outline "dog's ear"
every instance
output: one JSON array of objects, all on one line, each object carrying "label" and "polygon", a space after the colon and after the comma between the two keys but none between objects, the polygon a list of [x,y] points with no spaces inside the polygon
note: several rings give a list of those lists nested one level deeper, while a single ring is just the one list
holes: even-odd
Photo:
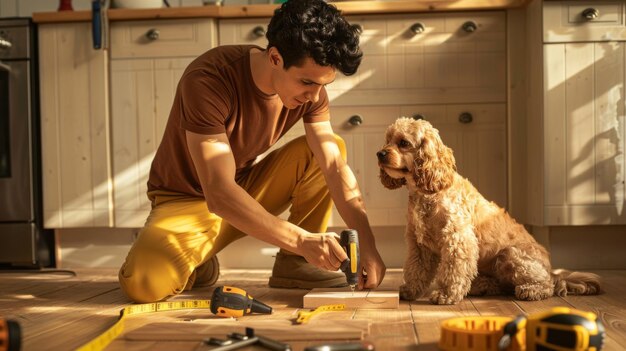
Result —
[{"label": "dog's ear", "polygon": [[405,185],[406,185],[406,179],[402,178],[398,179],[390,177],[381,167],[380,172],[380,178],[381,182],[386,188],[391,189],[396,189]]},{"label": "dog's ear", "polygon": [[456,172],[456,165],[452,150],[444,145],[435,129],[427,130],[422,144],[417,151],[417,156],[415,160],[414,175],[414,179],[418,188],[427,193],[435,193],[446,189],[451,186]]}]

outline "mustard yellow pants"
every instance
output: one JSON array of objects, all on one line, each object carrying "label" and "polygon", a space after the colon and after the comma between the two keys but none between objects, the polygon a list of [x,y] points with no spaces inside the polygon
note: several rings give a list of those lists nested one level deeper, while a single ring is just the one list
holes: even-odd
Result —
[{"label": "mustard yellow pants", "polygon": [[[163,191],[151,191],[148,195],[152,203],[152,209],[146,221],[119,272],[119,280],[123,291],[133,300],[141,303],[159,301],[191,288],[195,279],[195,269],[232,242],[246,235],[216,215],[209,212],[204,198]],[[291,206],[289,221],[311,232],[325,232],[330,214],[332,203],[324,177],[304,137],[299,137],[271,153],[244,175],[236,181],[271,214],[278,215]],[[340,137],[334,136],[345,160],[346,157],[345,144]]]}]

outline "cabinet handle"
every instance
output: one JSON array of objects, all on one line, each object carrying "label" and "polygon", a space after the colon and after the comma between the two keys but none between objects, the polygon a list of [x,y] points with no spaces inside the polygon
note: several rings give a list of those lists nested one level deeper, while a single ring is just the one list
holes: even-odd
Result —
[{"label": "cabinet handle", "polygon": [[414,120],[425,120],[425,116],[421,114],[417,113],[415,114],[413,114],[412,117]]},{"label": "cabinet handle", "polygon": [[363,122],[363,118],[359,115],[354,115],[349,118],[348,123],[353,126],[358,126],[362,124]]},{"label": "cabinet handle", "polygon": [[159,39],[159,37],[160,33],[158,29],[150,29],[145,35],[148,39],[153,41]]},{"label": "cabinet handle", "polygon": [[423,33],[425,31],[425,27],[422,23],[418,22],[417,22],[410,27],[410,31],[416,35],[419,34]]},{"label": "cabinet handle", "polygon": [[12,47],[12,43],[11,42],[0,37],[0,49],[10,49]]},{"label": "cabinet handle", "polygon": [[470,33],[471,33],[477,30],[477,24],[473,21],[466,21],[462,26],[462,28],[465,32]]},{"label": "cabinet handle", "polygon": [[586,8],[582,13],[582,17],[585,19],[590,21],[596,19],[599,15],[599,10],[598,10],[594,8]]},{"label": "cabinet handle", "polygon": [[266,31],[264,27],[262,26],[258,26],[252,29],[252,34],[253,32],[254,36],[258,38],[263,37],[266,35]]},{"label": "cabinet handle", "polygon": [[464,112],[460,114],[458,119],[460,123],[467,124],[471,123],[473,121],[473,117],[471,113],[467,112]]}]

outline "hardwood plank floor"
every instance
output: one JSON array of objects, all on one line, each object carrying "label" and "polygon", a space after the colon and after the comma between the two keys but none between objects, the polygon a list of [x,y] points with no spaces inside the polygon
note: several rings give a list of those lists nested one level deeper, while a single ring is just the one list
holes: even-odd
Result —
[{"label": "hardwood plank floor", "polygon": [[[104,332],[117,321],[120,309],[128,305],[129,301],[118,288],[116,269],[82,269],[73,274],[61,272],[0,272],[0,317],[19,321],[23,331],[23,350],[73,350]],[[410,303],[402,301],[398,310],[379,310],[351,309],[317,315],[315,319],[328,320],[368,319],[373,322],[367,339],[375,344],[377,350],[437,350],[441,320],[461,316],[498,315],[507,316],[544,311],[555,306],[567,306],[594,312],[601,317],[607,332],[606,350],[626,350],[626,271],[596,271],[604,280],[605,293],[598,296],[582,296],[555,297],[539,302],[518,301],[509,296],[467,298],[459,304],[451,306],[433,306],[424,298]],[[294,320],[307,290],[272,289],[266,286],[270,271],[224,270],[217,284],[241,287],[253,296],[274,308],[274,314],[247,316],[240,320]],[[146,314],[127,317],[125,325],[125,333],[145,325],[158,322],[199,322],[218,319],[207,310],[197,309]],[[128,341],[123,334],[109,345],[108,350],[210,350],[196,341]],[[397,290],[402,280],[401,270],[389,270],[381,288]],[[213,287],[192,290],[171,300],[209,299]],[[311,341],[290,343],[296,351],[321,342]],[[263,350],[251,347],[243,350]]]}]

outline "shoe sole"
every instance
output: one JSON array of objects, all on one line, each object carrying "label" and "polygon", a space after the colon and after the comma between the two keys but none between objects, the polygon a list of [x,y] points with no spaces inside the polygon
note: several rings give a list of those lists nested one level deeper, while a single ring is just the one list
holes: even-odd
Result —
[{"label": "shoe sole", "polygon": [[271,276],[269,279],[268,285],[272,288],[304,289],[325,288],[332,288],[347,287],[348,285],[344,277],[340,277],[328,280],[320,281],[308,281],[285,278],[280,278]]},{"label": "shoe sole", "polygon": [[[200,281],[196,280],[192,287],[206,287],[211,286],[215,284],[219,278],[220,267],[219,262],[216,256],[213,256],[206,264],[211,263],[211,272],[208,279],[204,280],[205,281],[200,280]],[[206,278],[206,270],[205,274],[204,278]]]}]

